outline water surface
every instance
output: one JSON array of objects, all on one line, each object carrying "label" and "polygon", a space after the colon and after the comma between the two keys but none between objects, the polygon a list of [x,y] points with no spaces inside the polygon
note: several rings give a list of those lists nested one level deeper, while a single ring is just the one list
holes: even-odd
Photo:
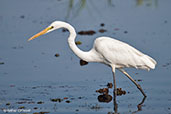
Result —
[{"label": "water surface", "polygon": [[[23,109],[21,113],[25,113],[32,114],[38,112],[44,112],[64,114],[76,113],[81,114],[106,114],[114,112],[113,102],[105,103],[98,102],[97,98],[99,93],[94,92],[100,88],[105,88],[107,83],[112,81],[112,76],[111,69],[103,64],[95,63],[90,63],[84,66],[79,66],[79,60],[69,48],[67,42],[68,32],[62,32],[62,29],[43,36],[31,42],[27,42],[27,39],[33,35],[46,27],[52,22],[56,20],[60,20],[68,22],[73,25],[77,32],[84,30],[92,30],[97,33],[93,35],[78,35],[77,40],[83,43],[78,47],[85,51],[91,49],[95,38],[101,36],[109,36],[128,43],[143,52],[153,57],[158,63],[155,70],[149,71],[145,71],[133,69],[127,69],[128,72],[135,80],[142,80],[137,82],[141,85],[148,97],[147,97],[142,105],[141,110],[138,110],[137,105],[142,102],[143,98],[142,94],[139,91],[125,76],[118,71],[116,73],[117,87],[121,88],[127,92],[127,94],[122,96],[117,96],[118,112],[124,114],[131,113],[149,114],[153,113],[160,114],[171,114],[171,76],[171,55],[170,51],[171,45],[170,31],[171,29],[170,0],[135,0],[124,2],[126,1],[109,0],[103,1],[95,0],[91,1],[85,0],[28,0],[1,0],[0,3],[0,88],[0,113],[5,113],[5,109],[11,109],[19,111],[18,109]],[[63,100],[60,102],[52,102],[51,99],[56,99],[56,97]],[[104,33],[99,32],[100,28],[106,30]],[[58,57],[54,57],[57,52],[60,56]],[[25,112],[22,112],[27,109],[31,111]],[[110,89],[110,93],[112,96],[112,89]]]}]

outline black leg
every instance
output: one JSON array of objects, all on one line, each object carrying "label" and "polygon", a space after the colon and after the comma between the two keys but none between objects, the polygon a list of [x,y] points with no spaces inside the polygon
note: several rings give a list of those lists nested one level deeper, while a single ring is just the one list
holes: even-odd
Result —
[{"label": "black leg", "polygon": [[113,72],[113,79],[114,91],[113,89],[114,95],[117,95],[117,91],[116,82],[115,76],[115,72]]},{"label": "black leg", "polygon": [[125,70],[121,69],[118,69],[124,74],[134,83],[144,96],[145,98],[146,96],[146,95],[140,85],[136,83],[136,82]]},{"label": "black leg", "polygon": [[114,87],[113,94],[113,99],[114,109],[115,113],[117,113],[118,105],[116,101],[117,92],[116,81],[115,76],[115,72],[113,72],[113,83]]}]

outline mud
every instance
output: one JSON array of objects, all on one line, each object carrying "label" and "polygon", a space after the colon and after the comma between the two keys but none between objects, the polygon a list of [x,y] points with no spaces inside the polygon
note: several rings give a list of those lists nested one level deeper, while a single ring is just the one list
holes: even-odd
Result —
[{"label": "mud", "polygon": [[77,33],[80,35],[94,35],[96,32],[93,30],[89,30],[87,31],[81,31]]}]

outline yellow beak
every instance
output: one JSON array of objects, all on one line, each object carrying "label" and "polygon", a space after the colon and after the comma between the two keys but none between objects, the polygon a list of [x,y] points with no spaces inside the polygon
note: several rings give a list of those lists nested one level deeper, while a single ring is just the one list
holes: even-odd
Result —
[{"label": "yellow beak", "polygon": [[32,40],[44,34],[49,30],[51,29],[51,27],[47,27],[47,28],[43,30],[35,35],[28,39],[28,41]]}]

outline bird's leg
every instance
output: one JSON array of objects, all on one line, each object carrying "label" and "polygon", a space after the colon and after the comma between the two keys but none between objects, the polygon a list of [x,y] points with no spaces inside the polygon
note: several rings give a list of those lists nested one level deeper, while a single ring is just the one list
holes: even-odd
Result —
[{"label": "bird's leg", "polygon": [[114,110],[116,114],[117,112],[118,106],[116,101],[117,91],[116,83],[115,76],[115,72],[113,72],[113,81],[114,87],[113,94],[113,98]]},{"label": "bird's leg", "polygon": [[113,65],[111,65],[113,76],[113,83],[114,87],[113,94],[113,101],[114,107],[114,111],[117,112],[117,108],[118,106],[116,101],[117,91],[116,83],[115,74],[115,66]]},{"label": "bird's leg", "polygon": [[117,95],[117,89],[116,85],[115,72],[115,66],[113,65],[111,65],[113,75],[113,79],[114,91],[113,90],[114,95]]},{"label": "bird's leg", "polygon": [[113,92],[113,102],[114,108],[114,112],[117,114],[118,110],[118,105],[116,99],[116,94],[117,93]]},{"label": "bird's leg", "polygon": [[134,83],[144,96],[145,98],[146,96],[146,95],[140,85],[136,83],[136,82],[125,70],[121,69],[118,69],[124,74]]},{"label": "bird's leg", "polygon": [[117,91],[116,82],[115,76],[115,72],[113,72],[113,78],[114,90],[113,92],[115,96],[117,95]]}]

